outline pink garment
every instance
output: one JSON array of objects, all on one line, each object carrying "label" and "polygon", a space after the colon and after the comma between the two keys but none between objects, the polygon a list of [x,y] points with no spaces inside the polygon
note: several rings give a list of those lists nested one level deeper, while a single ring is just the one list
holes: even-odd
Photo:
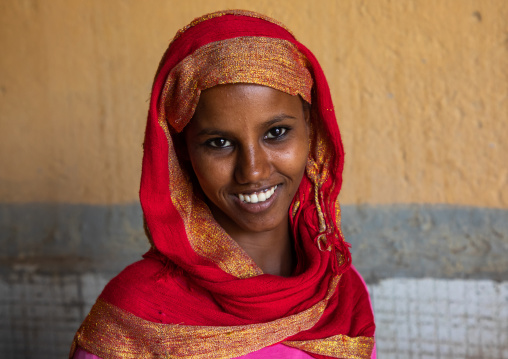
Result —
[{"label": "pink garment", "polygon": [[[276,345],[267,347],[252,353],[248,354],[244,356],[238,357],[238,359],[261,359],[265,358],[282,359],[286,359],[290,358],[295,359],[312,359],[312,357],[306,353],[297,349],[286,346],[282,344],[276,344]],[[74,356],[74,359],[102,359],[97,356],[91,354],[80,348],[78,348]]]},{"label": "pink garment", "polygon": [[[363,278],[356,269],[353,265],[351,265],[351,269],[358,274],[358,276],[362,282],[367,291],[368,291],[368,288]],[[373,350],[372,349],[371,359],[376,359],[376,343],[374,343]],[[372,313],[374,313],[374,311],[372,305],[370,293],[369,294],[368,299]]]},{"label": "pink garment", "polygon": [[[311,356],[304,352],[294,348],[288,347],[282,344],[277,344],[273,346],[266,347],[255,352],[236,358],[239,359],[261,359],[265,358],[282,359],[292,358],[293,359],[312,359]],[[73,358],[76,359],[102,359],[97,356],[91,354],[80,348],[78,348]],[[374,348],[371,359],[376,359],[376,352]]]}]

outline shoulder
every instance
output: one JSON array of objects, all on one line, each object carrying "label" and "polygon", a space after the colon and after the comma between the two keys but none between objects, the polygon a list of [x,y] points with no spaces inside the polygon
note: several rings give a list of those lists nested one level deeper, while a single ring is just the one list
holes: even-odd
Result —
[{"label": "shoulder", "polygon": [[179,279],[172,275],[171,270],[161,262],[152,258],[147,258],[132,264],[127,267],[107,284],[99,298],[104,301],[107,302],[140,318],[154,322],[164,322],[163,313],[171,302],[174,301],[174,297],[181,297],[182,287],[179,283]]},{"label": "shoulder", "polygon": [[108,283],[102,293],[101,298],[113,303],[121,299],[115,297],[136,296],[141,295],[150,291],[156,283],[159,275],[164,268],[164,266],[161,262],[151,259],[144,259],[128,266]]},{"label": "shoulder", "polygon": [[349,269],[343,274],[343,278],[341,280],[347,281],[352,285],[354,285],[357,289],[361,291],[361,292],[368,293],[368,289],[366,284],[363,278],[353,265],[351,265]]},{"label": "shoulder", "polygon": [[175,323],[191,325],[198,325],[201,312],[205,304],[213,305],[213,300],[207,292],[194,286],[190,280],[179,270],[151,256],[129,266],[107,284],[99,298],[104,301],[138,317],[151,322],[169,324]]}]

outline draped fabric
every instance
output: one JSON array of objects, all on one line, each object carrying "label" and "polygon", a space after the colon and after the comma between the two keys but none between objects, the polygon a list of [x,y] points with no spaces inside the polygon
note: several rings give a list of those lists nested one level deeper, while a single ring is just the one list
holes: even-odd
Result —
[{"label": "draped fabric", "polygon": [[[340,209],[337,198],[341,187],[344,153],[327,82],[315,57],[284,26],[260,14],[237,10],[213,13],[197,19],[177,33],[162,59],[154,81],[145,135],[140,198],[152,248],[142,260],[128,267],[108,284],[75,336],[71,357],[78,346],[102,358],[232,358],[248,354],[277,343],[302,350],[317,358],[370,358],[375,327],[368,294],[360,276],[351,266],[351,257],[340,228]],[[292,276],[287,278],[265,274],[232,238],[215,221],[181,154],[181,132],[191,119],[202,91],[213,86],[231,83],[251,83],[270,87],[300,97],[311,104],[310,150],[304,177],[289,209],[290,226],[298,263]]]}]

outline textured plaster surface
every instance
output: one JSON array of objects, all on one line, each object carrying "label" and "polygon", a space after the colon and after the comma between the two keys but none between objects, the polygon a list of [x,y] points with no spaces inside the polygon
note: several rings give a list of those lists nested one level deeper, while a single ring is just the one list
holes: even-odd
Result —
[{"label": "textured plaster surface", "polygon": [[378,323],[379,358],[508,358],[507,338],[508,214],[508,2],[503,0],[307,1],[193,0],[189,1],[81,0],[6,0],[0,2],[0,249],[0,358],[64,358],[74,332],[108,279],[149,249],[142,228],[141,210],[137,202],[144,126],[152,78],[163,51],[176,31],[198,15],[224,8],[241,8],[259,11],[284,22],[317,56],[328,78],[346,151],[346,163],[342,195],[344,233],[352,246],[353,262],[369,282]]},{"label": "textured plaster surface", "polygon": [[119,1],[9,0],[0,3],[0,41],[3,49],[0,61],[0,200],[10,202],[47,202],[107,204],[132,202],[136,199],[140,176],[141,146],[151,82],[160,57],[175,32],[197,15],[224,8],[247,8],[271,15],[286,24],[318,57],[328,78],[347,152],[343,203],[439,203],[504,208],[508,207],[508,94],[508,2],[501,0],[328,1],[324,2],[290,1],[143,1]]}]

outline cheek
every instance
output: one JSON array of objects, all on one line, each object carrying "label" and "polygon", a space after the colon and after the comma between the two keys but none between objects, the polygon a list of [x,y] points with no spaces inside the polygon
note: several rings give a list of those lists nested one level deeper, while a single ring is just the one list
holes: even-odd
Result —
[{"label": "cheek", "polygon": [[308,146],[306,142],[304,143],[299,142],[295,144],[281,154],[279,154],[278,162],[281,167],[282,171],[291,177],[299,183],[304,172],[306,167],[308,156]]},{"label": "cheek", "polygon": [[193,169],[199,184],[207,197],[215,196],[227,183],[227,169],[221,161],[214,160],[202,155],[197,155],[195,156],[191,155],[191,160]]}]

